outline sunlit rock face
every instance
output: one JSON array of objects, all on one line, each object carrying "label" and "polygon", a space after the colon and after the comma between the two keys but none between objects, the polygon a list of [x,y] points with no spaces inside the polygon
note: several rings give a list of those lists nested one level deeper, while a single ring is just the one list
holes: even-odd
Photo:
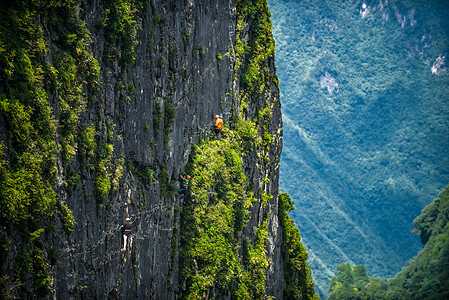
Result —
[{"label": "sunlit rock face", "polygon": [[445,56],[440,55],[440,56],[437,57],[431,68],[431,70],[432,74],[441,75],[445,74],[447,72],[447,68],[445,66],[444,68],[445,62]]},{"label": "sunlit rock face", "polygon": [[333,76],[332,76],[327,72],[326,71],[325,75],[320,77],[320,84],[321,88],[326,88],[331,95],[337,87],[338,89],[338,84]]},{"label": "sunlit rock face", "polygon": [[279,77],[284,124],[284,146],[281,165],[281,188],[290,193],[296,204],[296,210],[292,213],[311,255],[311,267],[322,296],[327,295],[327,286],[338,265],[344,262],[367,265],[368,273],[376,276],[393,277],[421,248],[419,240],[411,234],[413,220],[420,212],[449,181],[448,160],[449,139],[448,82],[446,54],[448,49],[448,3],[427,3],[425,7],[421,1],[365,1],[345,2],[269,0],[276,43],[276,60]]}]

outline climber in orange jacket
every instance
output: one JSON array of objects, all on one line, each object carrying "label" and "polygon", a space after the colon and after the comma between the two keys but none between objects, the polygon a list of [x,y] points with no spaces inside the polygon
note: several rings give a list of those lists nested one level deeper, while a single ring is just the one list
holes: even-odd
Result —
[{"label": "climber in orange jacket", "polygon": [[222,129],[223,121],[219,116],[220,115],[216,115],[215,118],[216,119],[215,124],[215,132],[218,137],[219,137]]}]

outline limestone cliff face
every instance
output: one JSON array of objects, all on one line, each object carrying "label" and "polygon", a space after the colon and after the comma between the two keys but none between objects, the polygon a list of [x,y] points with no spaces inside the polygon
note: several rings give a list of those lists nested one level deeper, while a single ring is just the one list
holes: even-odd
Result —
[{"label": "limestone cliff face", "polygon": [[[195,144],[206,138],[214,138],[211,127],[215,115],[220,114],[229,128],[236,128],[237,117],[254,121],[259,136],[270,135],[243,157],[243,171],[257,201],[253,202],[244,227],[238,239],[253,241],[256,237],[255,228],[268,219],[268,234],[266,242],[266,254],[269,265],[266,272],[265,293],[282,299],[283,279],[281,252],[281,233],[277,218],[278,196],[278,170],[282,139],[280,106],[274,66],[274,56],[259,59],[260,69],[253,72],[266,72],[263,87],[249,94],[246,82],[246,96],[242,97],[242,78],[249,55],[247,49],[239,55],[236,50],[236,40],[246,46],[254,33],[250,28],[257,18],[237,9],[245,6],[232,0],[132,1],[112,4],[107,1],[93,0],[70,4],[69,8],[47,6],[38,12],[39,6],[33,4],[33,18],[42,30],[42,39],[47,47],[42,56],[45,65],[62,66],[72,59],[77,62],[78,71],[86,66],[93,66],[75,83],[67,76],[67,82],[80,87],[80,102],[61,101],[67,96],[62,87],[45,84],[43,88],[46,92],[53,117],[58,122],[54,131],[56,175],[56,202],[72,211],[75,223],[72,231],[64,231],[64,221],[59,211],[41,221],[40,225],[55,224],[54,231],[42,235],[47,249],[55,249],[57,262],[48,266],[51,294],[58,299],[76,298],[91,299],[95,298],[164,299],[183,297],[186,287],[179,284],[179,241],[181,212],[185,208],[178,193],[179,177],[184,171]],[[70,51],[80,34],[71,36],[62,24],[60,29],[49,16],[63,14],[81,21],[66,20],[88,32],[80,45]],[[3,261],[4,269],[12,275],[13,258],[19,253],[19,238],[14,236],[15,229],[11,226],[3,231],[4,238],[10,240],[8,259]],[[127,251],[120,251],[122,241],[120,227],[125,217],[130,217],[133,225],[132,241]],[[8,118],[2,116],[1,140],[7,146]],[[72,112],[78,106],[76,117],[71,124],[65,116],[68,111]],[[89,70],[94,69],[98,61],[98,74],[91,79]],[[229,294],[214,293],[215,297],[230,298]],[[261,199],[262,195],[271,195],[265,204]],[[5,81],[1,88],[2,93],[7,90]],[[75,7],[75,14],[66,11]],[[55,76],[62,76],[61,67]]]}]

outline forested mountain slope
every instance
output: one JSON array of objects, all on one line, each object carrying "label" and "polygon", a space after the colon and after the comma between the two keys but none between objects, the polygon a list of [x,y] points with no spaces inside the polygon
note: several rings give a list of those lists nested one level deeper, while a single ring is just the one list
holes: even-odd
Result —
[{"label": "forested mountain slope", "polygon": [[412,235],[412,222],[415,217],[449,181],[449,76],[447,64],[447,54],[449,50],[449,5],[447,1],[303,1],[269,0],[276,42],[276,61],[279,78],[284,125],[284,146],[281,158],[280,187],[290,194],[297,206],[292,215],[300,229],[304,243],[310,252],[311,268],[322,295],[326,294],[329,280],[334,276],[336,267],[342,263],[364,264],[371,275],[393,277],[421,247],[419,239]]},{"label": "forested mountain slope", "polygon": [[387,281],[369,277],[363,265],[352,267],[348,264],[338,266],[338,276],[331,281],[329,300],[336,299],[449,299],[449,188],[445,188],[433,202],[424,208],[420,216],[414,220],[414,230],[419,236],[425,248],[393,279]]},{"label": "forested mountain slope", "polygon": [[[16,0],[0,2],[0,294],[1,298],[38,299],[255,299],[299,297],[305,299],[315,297],[305,250],[299,240],[299,233],[286,211],[291,210],[292,202],[278,194],[279,165],[282,142],[282,124],[277,77],[274,62],[274,44],[266,1],[244,1],[70,0],[56,1]],[[131,219],[129,244],[124,246],[120,227],[127,216]],[[180,175],[192,175],[187,196],[179,195]],[[224,121],[221,136],[216,136],[212,124],[217,113]]]}]

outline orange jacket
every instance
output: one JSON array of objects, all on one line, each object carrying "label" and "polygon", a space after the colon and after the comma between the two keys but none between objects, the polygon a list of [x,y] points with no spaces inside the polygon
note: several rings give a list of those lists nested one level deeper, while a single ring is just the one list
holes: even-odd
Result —
[{"label": "orange jacket", "polygon": [[217,118],[215,125],[216,130],[217,129],[221,129],[221,128],[223,124],[223,120],[221,118]]}]

